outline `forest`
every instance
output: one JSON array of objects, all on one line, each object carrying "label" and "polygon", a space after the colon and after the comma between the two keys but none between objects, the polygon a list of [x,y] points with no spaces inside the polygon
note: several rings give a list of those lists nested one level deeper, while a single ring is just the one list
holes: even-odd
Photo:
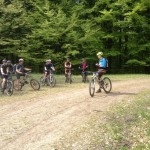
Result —
[{"label": "forest", "polygon": [[80,63],[82,58],[86,58],[86,59],[90,66],[90,70],[96,70],[95,64],[98,60],[96,53],[99,51],[103,51],[104,55],[109,61],[109,66],[108,73],[150,73],[150,35],[149,37],[150,29],[150,0],[0,0],[0,61],[5,58],[12,60],[13,64],[17,62],[18,58],[25,58],[25,65],[31,67],[36,72],[42,72],[42,67],[46,59],[51,59],[55,66],[58,73],[63,73],[64,68],[63,63],[66,58],[70,58],[72,62],[76,72],[78,72],[77,67]]}]

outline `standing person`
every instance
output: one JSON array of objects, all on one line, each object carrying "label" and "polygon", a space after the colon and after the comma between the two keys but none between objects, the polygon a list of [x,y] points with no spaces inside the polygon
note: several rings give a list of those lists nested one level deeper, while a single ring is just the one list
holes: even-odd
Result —
[{"label": "standing person", "polygon": [[83,77],[85,74],[85,82],[87,79],[87,72],[86,71],[89,66],[88,65],[85,58],[83,58],[81,63],[79,67],[79,68],[82,72],[81,73],[82,77],[82,81],[84,81]]},{"label": "standing person", "polygon": [[46,62],[44,66],[44,74],[45,80],[47,76],[49,76],[51,72],[55,71],[54,65],[53,64],[50,59],[48,60],[46,60]]},{"label": "standing person", "polygon": [[[108,65],[107,59],[103,57],[103,52],[98,52],[97,54],[99,61],[96,65],[98,68],[98,76],[99,82],[100,84],[101,79],[102,76],[104,76],[102,75],[106,73]],[[101,92],[101,88],[99,87],[99,90],[98,88],[97,93]],[[99,86],[100,86],[102,85],[99,84]]]},{"label": "standing person", "polygon": [[67,58],[65,63],[64,64],[65,71],[66,83],[67,81],[67,77],[68,73],[72,74],[71,73],[72,64],[69,58]]},{"label": "standing person", "polygon": [[8,78],[8,69],[7,60],[4,60],[2,61],[3,63],[1,66],[2,82],[1,87],[2,87],[1,92],[4,93],[4,87],[5,89],[4,85],[5,87],[5,83]]},{"label": "standing person", "polygon": [[9,73],[13,73],[13,65],[11,61],[12,60],[7,60],[8,70]]},{"label": "standing person", "polygon": [[16,70],[15,71],[17,79],[17,83],[19,86],[20,81],[20,77],[23,76],[25,76],[24,67],[23,63],[24,65],[24,61],[21,57],[21,59],[19,59],[19,61],[17,65],[16,66]]}]

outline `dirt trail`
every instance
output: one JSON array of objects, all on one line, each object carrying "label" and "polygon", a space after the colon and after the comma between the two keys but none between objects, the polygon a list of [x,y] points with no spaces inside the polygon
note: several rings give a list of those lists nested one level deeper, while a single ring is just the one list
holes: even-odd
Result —
[{"label": "dirt trail", "polygon": [[79,89],[71,89],[55,94],[55,98],[50,94],[45,96],[37,97],[31,100],[25,98],[25,101],[18,101],[10,104],[6,104],[0,107],[0,149],[3,150],[48,150],[52,149],[51,144],[57,140],[68,131],[79,126],[91,115],[94,113],[104,111],[110,107],[108,106],[114,105],[127,97],[127,99],[143,90],[149,89],[150,79],[144,79],[140,80],[119,81],[113,83],[113,89],[111,94],[105,94],[104,92],[97,94],[92,99],[89,95],[88,90],[88,84]]}]

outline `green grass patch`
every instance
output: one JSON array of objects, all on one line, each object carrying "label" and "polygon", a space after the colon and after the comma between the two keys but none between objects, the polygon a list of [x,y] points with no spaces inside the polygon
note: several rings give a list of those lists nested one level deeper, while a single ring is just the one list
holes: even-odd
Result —
[{"label": "green grass patch", "polygon": [[98,113],[96,114],[91,116],[89,121],[85,122],[82,126],[76,127],[80,129],[74,129],[68,133],[67,132],[67,136],[61,138],[58,142],[54,144],[54,148],[59,149],[72,149],[74,148],[78,150],[79,149],[96,150],[102,149],[103,150],[126,150],[130,149],[137,150],[149,150],[150,148],[150,95],[149,91],[147,91],[135,96],[135,98],[130,100],[127,102],[122,102],[116,107],[111,108],[108,112],[104,113]]}]

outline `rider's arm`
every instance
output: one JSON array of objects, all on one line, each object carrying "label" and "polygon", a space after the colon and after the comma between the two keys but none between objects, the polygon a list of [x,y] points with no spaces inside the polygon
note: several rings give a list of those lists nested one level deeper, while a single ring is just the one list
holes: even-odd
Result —
[{"label": "rider's arm", "polygon": [[79,69],[82,70],[82,64],[80,64]]},{"label": "rider's arm", "polygon": [[54,71],[55,71],[55,68],[53,67],[50,68]]},{"label": "rider's arm", "polygon": [[52,71],[56,71],[55,70],[53,63],[51,67]]},{"label": "rider's arm", "polygon": [[70,68],[72,68],[72,65],[70,61]]},{"label": "rider's arm", "polygon": [[1,66],[1,74],[3,75],[4,74],[3,70],[3,66]]},{"label": "rider's arm", "polygon": [[90,67],[88,66],[90,65],[86,64],[86,68]]},{"label": "rider's arm", "polygon": [[44,69],[44,71],[47,71],[47,68],[45,64]]},{"label": "rider's arm", "polygon": [[16,72],[20,74],[24,73],[22,72],[20,72],[19,67],[19,65],[17,65],[16,68]]},{"label": "rider's arm", "polygon": [[66,63],[67,64],[65,61],[64,65],[65,69],[67,67]]}]

